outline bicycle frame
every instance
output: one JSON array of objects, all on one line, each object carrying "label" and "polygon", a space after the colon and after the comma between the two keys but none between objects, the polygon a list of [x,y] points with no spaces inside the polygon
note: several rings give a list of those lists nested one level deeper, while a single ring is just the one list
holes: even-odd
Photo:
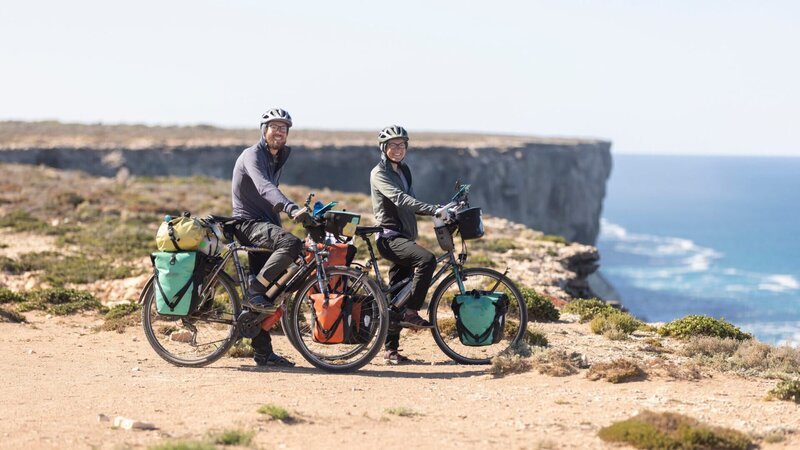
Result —
[{"label": "bicycle frame", "polygon": [[[396,301],[393,295],[409,283],[412,279],[408,278],[390,286],[386,285],[380,272],[369,235],[365,235],[361,238],[366,242],[370,257],[369,263],[375,275],[376,280],[382,292],[388,296],[392,294],[392,299],[390,305],[399,307],[406,302],[409,296],[399,299],[400,302]],[[430,287],[433,287],[446,272],[450,269],[455,277],[460,293],[464,294],[465,290],[461,276],[461,267],[452,250],[436,258],[438,269],[431,279]],[[439,264],[443,262],[445,263],[440,268]]]},{"label": "bicycle frame", "polygon": [[[239,252],[271,253],[270,250],[258,247],[244,246],[233,241],[226,245],[226,250],[222,256],[220,261],[216,263],[212,273],[200,294],[200,298],[205,298],[208,289],[212,287],[216,278],[228,261],[232,259],[239,281],[239,286],[245,294],[249,288],[249,281],[239,257]],[[310,239],[311,244],[303,249],[310,252],[315,256],[311,261],[307,261],[301,256],[300,268],[285,286],[283,290],[279,295],[303,282],[311,271],[316,269],[316,276],[319,290],[327,297],[330,293],[326,281],[324,259],[328,254],[327,246],[321,250],[317,248],[317,243]]]}]

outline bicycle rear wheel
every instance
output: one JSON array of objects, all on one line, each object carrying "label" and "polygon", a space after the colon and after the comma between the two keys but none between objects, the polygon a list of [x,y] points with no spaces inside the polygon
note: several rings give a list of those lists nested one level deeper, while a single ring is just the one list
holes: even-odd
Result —
[{"label": "bicycle rear wheel", "polygon": [[210,364],[222,357],[238,338],[234,321],[241,311],[239,298],[234,281],[225,272],[219,272],[212,285],[206,292],[196,311],[184,317],[159,315],[156,308],[155,291],[152,287],[152,277],[144,289],[142,306],[142,324],[148,341],[158,355],[167,361],[177,366],[198,367]]},{"label": "bicycle rear wheel", "polygon": [[461,276],[465,291],[494,289],[494,292],[501,292],[507,295],[509,302],[503,336],[499,343],[483,346],[468,346],[461,343],[456,330],[455,318],[451,305],[453,298],[461,293],[454,275],[450,275],[441,282],[433,294],[429,308],[429,320],[434,326],[432,333],[435,341],[444,353],[452,359],[462,364],[489,364],[491,359],[522,339],[527,328],[527,311],[524,298],[513,281],[495,270],[484,268],[469,268],[461,270]]},{"label": "bicycle rear wheel", "polygon": [[329,280],[338,279],[334,286],[330,286],[331,296],[343,295],[347,298],[362,303],[359,305],[361,329],[349,342],[335,343],[320,343],[319,335],[314,332],[317,318],[311,295],[316,293],[317,277],[310,277],[299,289],[288,312],[288,325],[293,343],[304,358],[317,368],[330,372],[345,372],[357,370],[367,364],[378,353],[385,341],[388,330],[388,309],[385,298],[376,283],[363,272],[345,267],[329,267],[325,269]]}]

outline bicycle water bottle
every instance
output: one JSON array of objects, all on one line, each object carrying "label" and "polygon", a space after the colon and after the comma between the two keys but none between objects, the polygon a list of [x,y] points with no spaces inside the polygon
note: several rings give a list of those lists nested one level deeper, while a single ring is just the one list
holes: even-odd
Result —
[{"label": "bicycle water bottle", "polygon": [[391,303],[394,306],[398,308],[402,307],[407,301],[410,297],[413,285],[413,281],[408,281],[404,287],[398,292],[393,296]]},{"label": "bicycle water bottle", "polygon": [[300,266],[293,262],[280,277],[274,282],[268,282],[260,273],[257,278],[263,284],[269,287],[266,293],[267,297],[274,300],[284,291],[288,283],[299,270]]}]

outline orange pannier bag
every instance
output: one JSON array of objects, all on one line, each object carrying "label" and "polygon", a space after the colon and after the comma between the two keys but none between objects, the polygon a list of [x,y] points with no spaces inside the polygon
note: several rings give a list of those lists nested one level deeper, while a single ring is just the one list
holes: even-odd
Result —
[{"label": "orange pannier bag", "polygon": [[353,339],[351,336],[353,328],[352,305],[352,301],[349,297],[342,294],[331,294],[326,302],[323,294],[319,293],[310,295],[313,304],[314,314],[313,341],[325,344],[339,344],[351,342]]},{"label": "orange pannier bag", "polygon": [[[355,246],[340,243],[328,244],[328,250],[329,254],[325,263],[325,267],[332,266],[344,266],[349,265],[355,255]],[[329,277],[329,289],[331,293],[342,292],[345,286],[340,286],[340,276]],[[306,262],[310,262],[313,258],[313,254],[307,251],[305,258]],[[317,287],[312,287],[308,293],[318,293],[319,291]],[[317,244],[318,251],[324,249],[324,244]],[[314,271],[311,275],[315,275]]]}]

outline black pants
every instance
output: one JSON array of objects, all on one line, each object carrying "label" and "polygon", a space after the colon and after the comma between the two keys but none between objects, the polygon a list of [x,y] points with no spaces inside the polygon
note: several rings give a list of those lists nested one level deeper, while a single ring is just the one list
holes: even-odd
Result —
[{"label": "black pants", "polygon": [[[302,241],[281,227],[265,221],[249,220],[237,225],[235,233],[236,237],[242,245],[264,248],[272,251],[272,254],[262,253],[248,253],[249,270],[252,275],[256,275],[264,268],[264,277],[269,280],[275,280],[284,272],[287,267],[301,255],[303,247]],[[251,343],[255,353],[265,355],[272,352],[271,338],[268,332],[261,330]]]},{"label": "black pants", "polygon": [[[436,260],[435,255],[415,242],[403,237],[397,237],[390,239],[378,239],[376,246],[382,257],[393,263],[389,270],[390,286],[413,274],[411,296],[404,306],[409,309],[419,311],[424,304],[436,266]],[[400,330],[391,328],[384,348],[394,350],[398,349]]]}]

